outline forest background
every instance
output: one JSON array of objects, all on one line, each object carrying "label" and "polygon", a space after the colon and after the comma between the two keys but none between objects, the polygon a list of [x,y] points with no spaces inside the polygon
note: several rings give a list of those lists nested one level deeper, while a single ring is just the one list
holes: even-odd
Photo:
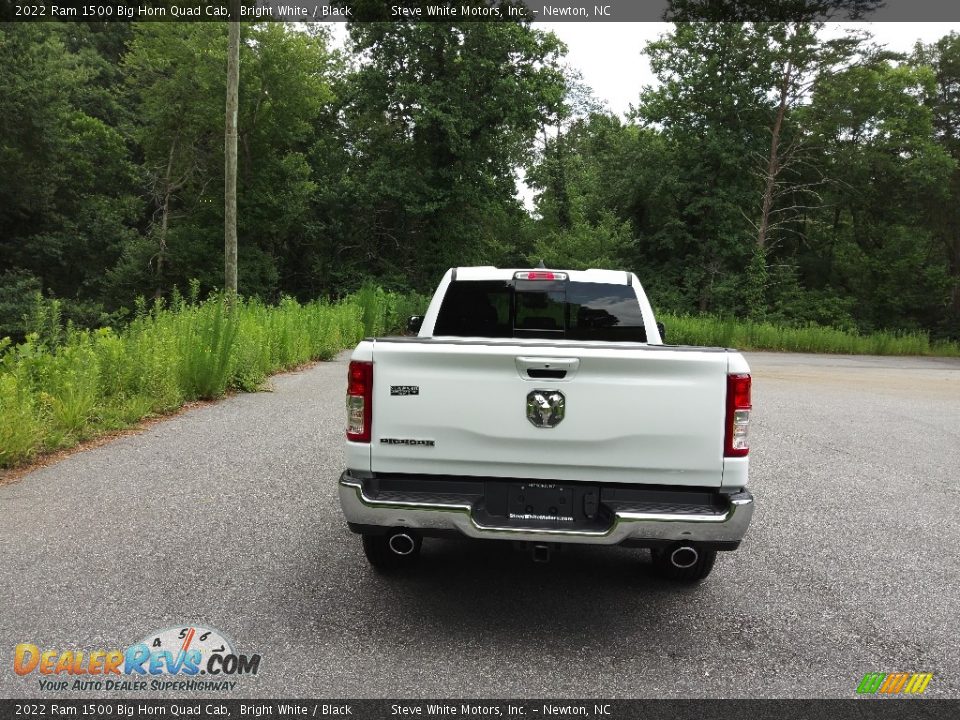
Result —
[{"label": "forest background", "polygon": [[[939,340],[960,338],[960,37],[954,32],[905,54],[889,52],[862,33],[828,37],[820,23],[677,23],[644,50],[658,82],[640,93],[627,119],[604,109],[565,59],[565,46],[554,34],[522,22],[460,24],[360,23],[350,26],[348,51],[337,48],[323,25],[249,24],[242,25],[238,177],[240,294],[265,301],[337,299],[372,281],[391,291],[430,291],[446,268],[457,265],[608,267],[637,271],[658,311],[860,331],[919,331]],[[196,280],[201,297],[223,285],[223,125],[226,25],[222,23],[111,23],[9,23],[0,27],[0,118],[0,337],[25,338],[38,291],[79,328],[121,324],[132,317],[136,297],[167,299]],[[532,212],[517,197],[517,174],[522,170],[532,191]]]}]

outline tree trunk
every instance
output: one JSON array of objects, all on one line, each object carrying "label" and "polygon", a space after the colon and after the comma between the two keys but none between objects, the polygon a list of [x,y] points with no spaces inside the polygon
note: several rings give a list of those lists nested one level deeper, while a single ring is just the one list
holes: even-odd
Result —
[{"label": "tree trunk", "polygon": [[231,0],[230,7],[232,19],[229,23],[226,94],[225,153],[225,288],[228,296],[236,296],[237,290],[237,142],[240,25],[236,19],[239,15],[239,3],[235,0]]},{"label": "tree trunk", "polygon": [[789,36],[786,42],[788,56],[785,61],[779,91],[779,101],[771,133],[771,140],[767,166],[764,178],[764,187],[761,210],[754,253],[747,275],[747,303],[751,319],[761,320],[766,313],[766,289],[768,281],[766,262],[771,213],[773,209],[777,179],[781,170],[781,160],[779,148],[783,124],[789,101],[793,70]]},{"label": "tree trunk", "polygon": [[769,219],[773,204],[773,199],[776,182],[780,169],[779,145],[783,122],[788,102],[792,71],[792,62],[788,60],[785,67],[783,79],[780,89],[779,105],[771,133],[771,142],[767,168],[765,176],[765,183],[760,220],[757,238],[757,247],[760,252],[765,252],[767,244],[767,238],[769,230]]},{"label": "tree trunk", "polygon": [[158,278],[162,276],[163,265],[167,248],[166,241],[169,219],[170,200],[173,193],[172,172],[173,161],[178,139],[176,135],[170,149],[164,181],[164,191],[162,208],[161,213],[161,227],[158,242],[159,247],[157,257],[157,274]]},{"label": "tree trunk", "polygon": [[[184,186],[189,176],[189,171],[185,171],[184,175],[178,180],[173,180],[173,168],[175,156],[179,142],[179,134],[174,136],[168,155],[168,162],[164,176],[163,187],[163,199],[161,209],[161,222],[158,243],[156,274],[159,285],[163,284],[163,271],[167,250],[166,238],[168,233],[171,201],[175,193]],[[158,297],[162,295],[162,290],[158,286],[154,296]]]},{"label": "tree trunk", "polygon": [[955,235],[952,240],[952,246],[949,250],[948,272],[952,281],[950,293],[950,303],[951,313],[955,322],[960,321],[960,236]]}]

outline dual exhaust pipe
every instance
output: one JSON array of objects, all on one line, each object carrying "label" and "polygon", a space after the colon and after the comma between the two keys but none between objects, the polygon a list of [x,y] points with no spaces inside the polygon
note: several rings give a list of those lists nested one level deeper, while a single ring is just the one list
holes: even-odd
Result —
[{"label": "dual exhaust pipe", "polygon": [[408,556],[415,552],[417,545],[415,538],[409,532],[403,531],[399,531],[390,535],[388,539],[388,546],[392,553],[399,556]]},{"label": "dual exhaust pipe", "polygon": [[678,569],[687,569],[693,567],[699,561],[699,552],[694,546],[685,544],[674,549],[669,556],[669,560],[672,566]]}]

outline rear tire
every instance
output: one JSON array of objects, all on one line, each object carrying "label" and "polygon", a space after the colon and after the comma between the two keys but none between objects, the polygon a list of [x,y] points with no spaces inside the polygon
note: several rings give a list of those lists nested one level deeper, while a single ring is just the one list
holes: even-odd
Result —
[{"label": "rear tire", "polygon": [[380,535],[372,535],[366,534],[362,536],[362,541],[364,553],[370,565],[379,570],[386,572],[400,570],[413,566],[419,558],[422,541],[418,535],[411,534],[414,544],[413,550],[409,554],[401,555],[394,552],[390,547],[389,542],[394,533],[388,533]]},{"label": "rear tire", "polygon": [[688,567],[678,568],[670,560],[670,555],[682,545],[673,545],[663,549],[653,549],[651,552],[654,570],[657,575],[668,580],[681,583],[698,583],[707,577],[714,567],[717,551],[697,548],[698,556],[697,561]]}]

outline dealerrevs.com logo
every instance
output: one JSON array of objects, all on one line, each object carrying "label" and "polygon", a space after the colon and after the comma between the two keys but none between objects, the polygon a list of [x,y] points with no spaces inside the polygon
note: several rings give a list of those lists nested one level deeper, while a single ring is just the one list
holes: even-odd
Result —
[{"label": "dealerrevs.com logo", "polygon": [[46,648],[30,643],[20,643],[15,647],[13,669],[20,676],[37,676],[40,691],[116,691],[165,690],[230,691],[236,687],[238,676],[257,675],[262,657],[258,654],[238,654],[229,640],[217,630],[196,626],[170,628],[152,633],[139,642],[122,649],[103,649],[85,650]]}]

